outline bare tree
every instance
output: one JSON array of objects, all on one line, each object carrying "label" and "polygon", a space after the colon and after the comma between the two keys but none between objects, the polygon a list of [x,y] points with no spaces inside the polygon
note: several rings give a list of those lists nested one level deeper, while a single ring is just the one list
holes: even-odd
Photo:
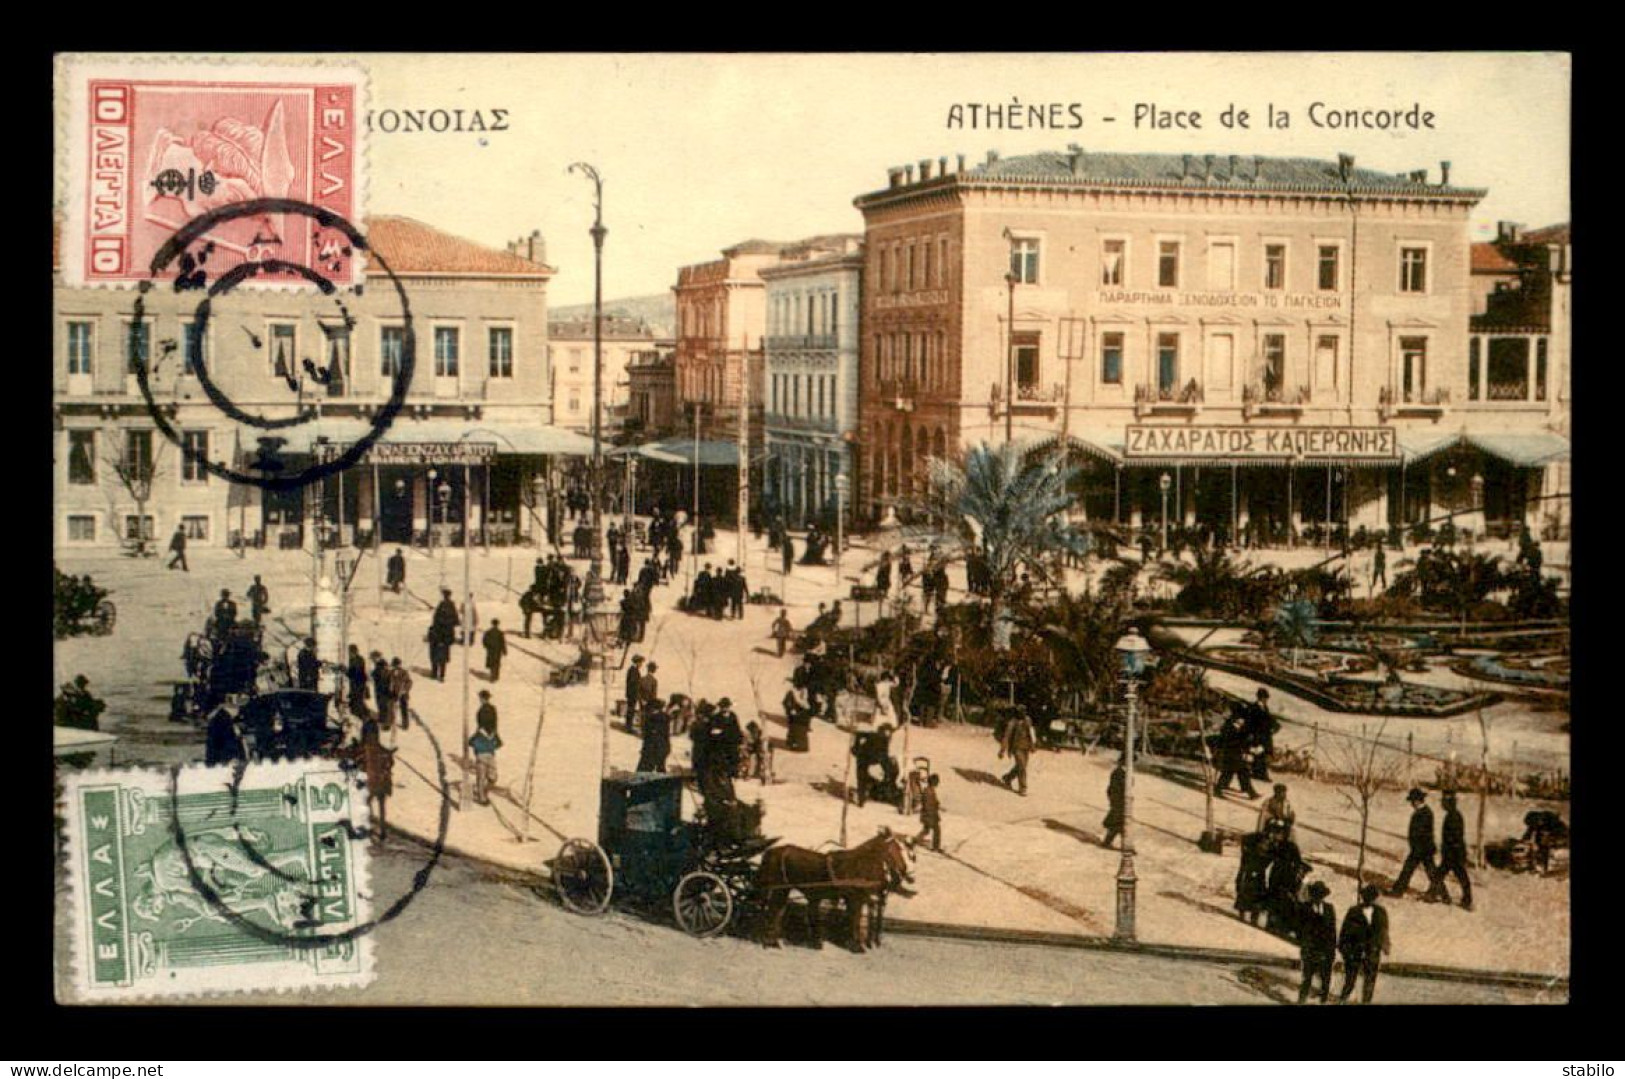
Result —
[{"label": "bare tree", "polygon": [[167,473],[165,449],[168,441],[156,439],[150,457],[128,453],[128,446],[121,452],[108,452],[102,457],[103,475],[112,478],[102,483],[107,498],[109,523],[114,535],[122,535],[119,517],[123,502],[132,501],[136,509],[136,531],[135,552],[139,557],[146,554],[149,540],[156,539],[146,533],[147,506],[151,500],[155,481]]},{"label": "bare tree", "polygon": [[1360,832],[1356,873],[1356,882],[1363,885],[1371,804],[1380,791],[1396,786],[1404,767],[1404,760],[1396,755],[1379,757],[1378,750],[1387,722],[1385,718],[1373,739],[1366,740],[1366,727],[1362,725],[1359,738],[1347,734],[1334,743],[1332,757],[1334,765],[1329,776],[1338,787],[1339,792],[1360,815]]}]

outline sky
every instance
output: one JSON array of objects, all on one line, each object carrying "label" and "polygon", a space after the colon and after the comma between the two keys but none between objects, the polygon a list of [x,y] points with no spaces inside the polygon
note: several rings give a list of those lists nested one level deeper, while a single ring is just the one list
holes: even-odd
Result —
[{"label": "sky", "polygon": [[[1102,54],[366,55],[353,58],[367,69],[374,124],[369,136],[370,212],[403,214],[493,247],[540,228],[556,275],[549,302],[560,306],[592,299],[592,184],[566,169],[574,161],[592,162],[604,178],[605,298],[665,292],[682,265],[715,259],[722,248],[750,237],[787,241],[818,233],[863,231],[853,197],[886,186],[888,167],[963,153],[973,165],[995,148],[1003,157],[1079,144],[1092,151],[1334,157],[1352,152],[1359,166],[1397,172],[1426,167],[1436,183],[1441,159],[1452,161],[1452,185],[1490,189],[1473,214],[1474,239],[1489,238],[1500,218],[1536,227],[1569,219],[1570,60],[1561,54],[1230,54]],[[968,107],[959,127],[949,128],[951,105],[1030,105],[1076,107],[1082,126],[1062,129],[971,129]],[[1377,130],[1316,128],[1308,111],[1317,101],[1328,111],[1420,108],[1433,114],[1432,128]],[[464,109],[463,126],[503,124],[505,131],[385,131],[391,111]],[[1140,105],[1168,114],[1200,112],[1199,127],[1153,127]],[[1249,112],[1249,128],[1225,127],[1221,116],[1230,104]],[[1266,109],[1286,112],[1290,127],[1268,127]]]}]

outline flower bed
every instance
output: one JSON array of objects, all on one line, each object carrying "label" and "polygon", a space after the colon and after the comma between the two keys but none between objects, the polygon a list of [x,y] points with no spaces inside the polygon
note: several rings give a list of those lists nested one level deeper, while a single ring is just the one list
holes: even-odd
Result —
[{"label": "flower bed", "polygon": [[1465,677],[1538,688],[1568,690],[1570,681],[1570,661],[1568,655],[1554,654],[1531,656],[1514,656],[1499,654],[1467,656],[1451,664],[1451,670]]},{"label": "flower bed", "polygon": [[1221,647],[1203,651],[1191,657],[1192,661],[1254,679],[1309,700],[1331,711],[1361,714],[1444,718],[1498,702],[1499,696],[1493,693],[1461,690],[1403,682],[1388,682],[1350,676],[1370,670],[1370,662],[1344,653],[1316,653],[1312,650],[1302,650],[1301,660],[1313,660],[1293,665],[1281,654],[1230,647]]}]

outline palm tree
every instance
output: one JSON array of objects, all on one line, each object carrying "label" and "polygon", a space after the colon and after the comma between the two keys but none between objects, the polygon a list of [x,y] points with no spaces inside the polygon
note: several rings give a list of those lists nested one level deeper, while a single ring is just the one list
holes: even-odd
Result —
[{"label": "palm tree", "polygon": [[1291,644],[1293,665],[1297,666],[1301,659],[1301,648],[1312,646],[1318,636],[1318,613],[1314,603],[1304,599],[1294,599],[1281,604],[1276,610],[1274,616],[1274,626],[1280,637]]},{"label": "palm tree", "polygon": [[1042,576],[1044,555],[1054,552],[1088,553],[1089,535],[1066,520],[1065,511],[1074,501],[1068,487],[1078,471],[1057,457],[1050,460],[1029,457],[1010,444],[995,449],[985,443],[966,452],[963,465],[937,457],[929,460],[930,500],[942,509],[950,526],[956,527],[966,548],[976,550],[986,562],[995,648],[1009,648],[1010,627],[1006,599],[1023,564]]},{"label": "palm tree", "polygon": [[1128,609],[1121,596],[1103,594],[1078,597],[1064,592],[1055,602],[1036,614],[1027,628],[1048,648],[1056,672],[1066,690],[1090,698],[1097,698],[1103,690],[1109,694],[1117,676],[1119,660],[1115,652],[1115,643],[1126,628]]},{"label": "palm tree", "polygon": [[1174,604],[1186,613],[1231,617],[1239,614],[1246,599],[1246,583],[1260,572],[1241,560],[1230,556],[1223,548],[1198,546],[1193,549],[1193,562],[1176,561],[1161,563],[1156,570],[1158,577],[1180,588]]}]

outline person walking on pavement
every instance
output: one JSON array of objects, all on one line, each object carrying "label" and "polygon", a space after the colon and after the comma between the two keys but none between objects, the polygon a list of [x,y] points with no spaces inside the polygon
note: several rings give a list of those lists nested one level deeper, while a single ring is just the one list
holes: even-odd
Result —
[{"label": "person walking on pavement", "polygon": [[1122,835],[1126,819],[1126,773],[1124,761],[1121,756],[1110,777],[1108,787],[1108,812],[1102,823],[1106,833],[1101,843],[1103,847],[1110,848],[1114,839]]},{"label": "person walking on pavement", "polygon": [[929,836],[931,840],[931,848],[933,852],[940,853],[942,844],[941,821],[942,810],[939,793],[940,775],[931,772],[921,798],[920,816],[922,827],[914,842],[921,843]]},{"label": "person walking on pavement", "polygon": [[319,683],[320,663],[315,650],[316,644],[315,639],[307,637],[296,658],[296,676],[298,689],[316,691]]},{"label": "person walking on pavement", "polygon": [[1391,952],[1387,912],[1377,904],[1379,890],[1375,884],[1365,884],[1359,890],[1359,905],[1352,907],[1345,916],[1338,940],[1338,949],[1343,959],[1345,971],[1339,1002],[1346,1003],[1352,994],[1357,977],[1363,979],[1361,1003],[1371,1003],[1382,956]]},{"label": "person walking on pavement", "polygon": [[399,594],[405,586],[406,578],[406,562],[402,550],[397,548],[396,552],[389,559],[387,565],[387,585],[393,593]]},{"label": "person walking on pavement", "polygon": [[666,761],[670,751],[670,717],[659,701],[651,701],[645,707],[643,716],[641,749],[636,772],[664,773]]},{"label": "person walking on pavement", "polygon": [[1328,1003],[1330,983],[1338,940],[1338,928],[1335,909],[1326,899],[1330,891],[1327,885],[1319,880],[1308,885],[1308,898],[1299,917],[1299,940],[1302,975],[1298,998],[1299,1005],[1307,1002],[1315,978],[1320,980],[1320,1003]]},{"label": "person walking on pavement", "polygon": [[390,686],[394,707],[398,715],[398,725],[403,731],[410,726],[410,695],[413,683],[410,672],[402,663],[400,657],[392,657],[390,669]]},{"label": "person walking on pavement", "polygon": [[493,684],[499,680],[502,661],[507,651],[506,638],[498,619],[493,619],[490,628],[485,632],[482,641],[486,657],[486,666]]},{"label": "person walking on pavement", "polygon": [[1258,817],[1256,831],[1263,834],[1272,824],[1278,828],[1281,839],[1290,839],[1295,821],[1295,813],[1287,797],[1288,787],[1284,784],[1276,783],[1274,787],[1272,796],[1261,805]]},{"label": "person walking on pavement", "polygon": [[1246,756],[1250,740],[1246,727],[1246,720],[1238,704],[1218,737],[1218,765],[1220,774],[1215,785],[1214,793],[1216,797],[1222,796],[1233,777],[1238,779],[1241,791],[1249,798],[1255,799],[1260,796],[1251,784],[1251,770]]},{"label": "person walking on pavement", "polygon": [[363,721],[360,748],[361,761],[366,784],[369,807],[377,831],[372,843],[375,852],[384,841],[386,832],[386,804],[393,791],[392,775],[395,752],[393,732],[377,720],[370,719]]},{"label": "person walking on pavement", "polygon": [[1036,734],[1031,720],[1024,709],[1016,707],[1007,723],[1001,742],[999,758],[1003,759],[1007,754],[1013,759],[1013,767],[1001,778],[1006,787],[1018,790],[1021,796],[1026,796],[1029,757],[1036,744]]},{"label": "person walking on pavement", "polygon": [[379,723],[386,728],[392,727],[396,724],[393,678],[390,668],[381,653],[374,651],[371,655],[373,666],[370,674]]},{"label": "person walking on pavement", "polygon": [[659,707],[661,700],[659,693],[659,684],[657,675],[658,665],[651,660],[647,665],[638,685],[638,711],[640,718],[648,713],[649,709]]},{"label": "person walking on pavement", "polygon": [[1379,538],[1376,543],[1373,555],[1371,577],[1371,587],[1374,591],[1380,579],[1383,589],[1387,590],[1388,584],[1386,574],[1386,558],[1383,540]]},{"label": "person walking on pavement", "polygon": [[449,661],[451,644],[456,640],[460,617],[450,589],[442,589],[442,599],[434,611],[428,637],[430,653],[431,677],[444,682]]},{"label": "person walking on pavement", "polygon": [[497,783],[497,773],[495,753],[503,744],[498,731],[498,713],[491,701],[490,690],[480,690],[479,695],[481,703],[476,713],[477,734],[485,735],[490,745],[489,753],[483,757],[476,746],[476,801],[488,805],[490,793]]},{"label": "person walking on pavement", "polygon": [[645,658],[639,654],[633,655],[625,677],[624,686],[624,708],[626,728],[630,731],[636,730],[636,714],[642,698],[641,685],[643,674],[641,666]]},{"label": "person walking on pavement", "polygon": [[1457,807],[1457,797],[1454,791],[1447,791],[1441,796],[1444,812],[1441,830],[1440,861],[1438,871],[1441,892],[1448,898],[1448,891],[1443,887],[1446,876],[1454,876],[1459,883],[1462,891],[1460,902],[1461,909],[1472,911],[1472,888],[1467,865],[1467,848],[1464,817]]},{"label": "person walking on pavement", "polygon": [[1247,735],[1248,747],[1253,753],[1251,765],[1251,778],[1269,782],[1268,762],[1273,752],[1273,736],[1279,728],[1279,721],[1274,719],[1269,708],[1269,691],[1261,686],[1257,691],[1255,701],[1249,706],[1247,714]]},{"label": "person walking on pavement", "polygon": [[782,575],[787,578],[791,573],[794,557],[794,541],[786,530],[781,546],[781,557]]},{"label": "person walking on pavement", "polygon": [[221,589],[220,598],[215,605],[213,611],[214,635],[222,638],[237,624],[238,609],[237,604],[231,598],[229,589]]},{"label": "person walking on pavement", "polygon": [[357,645],[351,643],[346,667],[347,693],[347,701],[350,713],[365,721],[368,717],[366,706],[368,694],[368,669]]},{"label": "person walking on pavement", "polygon": [[1426,794],[1419,788],[1413,787],[1406,796],[1413,808],[1408,830],[1409,853],[1389,894],[1400,897],[1405,894],[1414,871],[1420,866],[1428,877],[1428,889],[1425,895],[1425,901],[1434,902],[1443,899],[1448,902],[1448,896],[1444,891],[1435,862],[1436,846],[1434,834],[1434,820],[1432,810],[1425,803]]},{"label": "person walking on pavement", "polygon": [[781,658],[785,655],[788,642],[793,634],[793,628],[787,616],[787,609],[781,608],[779,615],[772,624],[770,634],[777,644],[777,656]]},{"label": "person walking on pavement", "polygon": [[166,568],[173,569],[179,564],[181,571],[189,572],[186,556],[187,537],[183,526],[178,524],[169,545],[172,556]]},{"label": "person walking on pavement", "polygon": [[264,617],[270,610],[268,600],[268,590],[262,581],[260,575],[255,575],[253,584],[249,587],[246,594],[251,606],[251,616],[256,626],[262,625]]}]

